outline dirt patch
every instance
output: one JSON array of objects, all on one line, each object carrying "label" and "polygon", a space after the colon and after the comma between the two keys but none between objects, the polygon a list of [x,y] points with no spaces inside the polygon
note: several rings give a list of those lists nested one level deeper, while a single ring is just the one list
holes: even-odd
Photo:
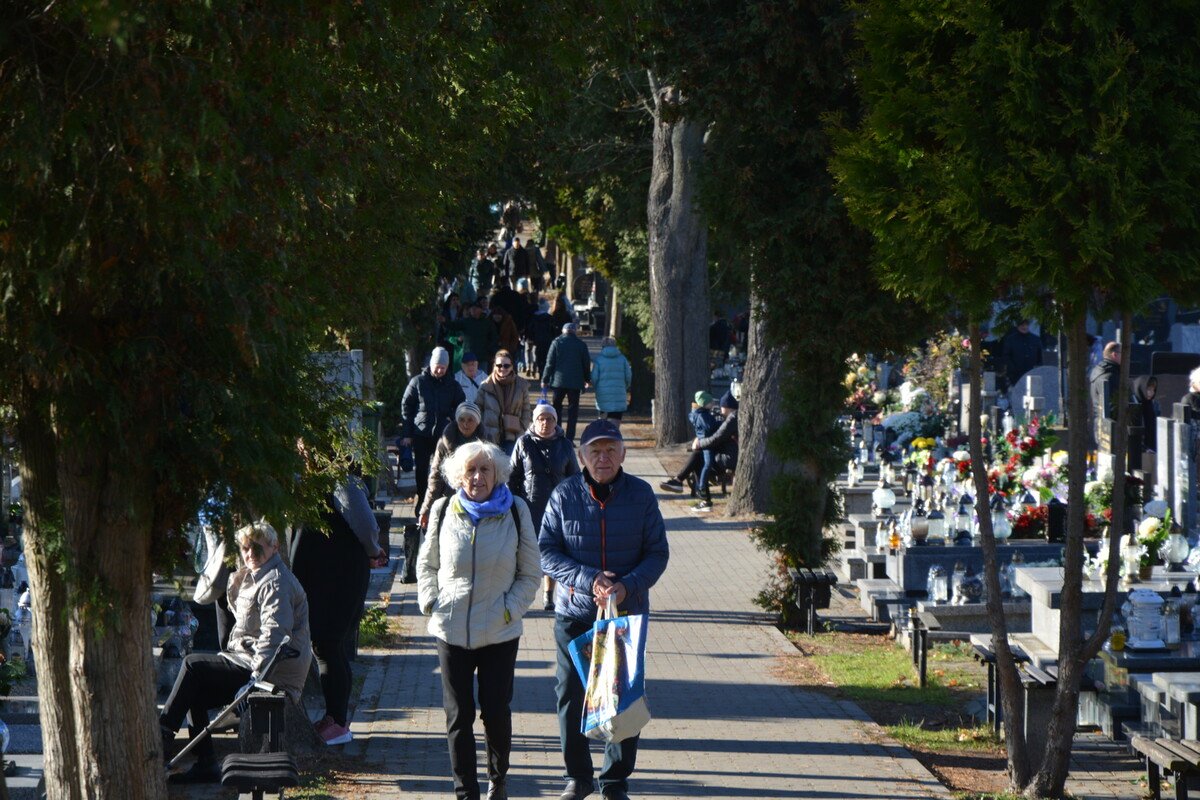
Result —
[{"label": "dirt patch", "polygon": [[[1005,748],[961,709],[982,696],[978,683],[985,675],[962,648],[948,647],[935,649],[930,662],[930,688],[917,689],[915,675],[903,661],[909,657],[883,635],[838,632],[816,636],[790,635],[797,655],[782,657],[775,668],[779,677],[791,684],[857,703],[879,726],[868,726],[869,736],[899,741],[950,790],[973,794],[1001,793],[1007,788]],[[860,660],[877,666],[875,674],[861,674]],[[834,677],[835,672],[843,676],[841,685]]]}]

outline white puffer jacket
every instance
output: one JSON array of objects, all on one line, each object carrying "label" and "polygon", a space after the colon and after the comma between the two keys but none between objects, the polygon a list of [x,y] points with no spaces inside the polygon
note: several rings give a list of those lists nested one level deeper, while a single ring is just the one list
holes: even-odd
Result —
[{"label": "white puffer jacket", "polygon": [[519,532],[510,512],[482,519],[475,528],[455,496],[435,501],[430,514],[430,523],[417,560],[418,597],[420,612],[431,617],[428,627],[429,633],[451,645],[475,649],[515,639],[523,633],[522,619],[534,599],[541,577],[539,548],[528,507],[520,497],[513,500],[520,520]]}]

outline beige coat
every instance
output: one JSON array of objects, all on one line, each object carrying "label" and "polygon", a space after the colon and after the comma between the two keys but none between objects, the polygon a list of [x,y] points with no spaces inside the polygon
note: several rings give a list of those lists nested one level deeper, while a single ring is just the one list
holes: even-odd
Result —
[{"label": "beige coat", "polygon": [[289,645],[300,651],[299,658],[277,660],[270,675],[260,677],[283,688],[295,698],[299,697],[307,677],[312,656],[307,597],[299,582],[277,553],[256,571],[244,566],[230,577],[227,592],[229,606],[235,618],[224,653],[230,660],[257,671],[286,635],[291,637]]},{"label": "beige coat", "polygon": [[[530,402],[530,381],[516,375],[511,401],[507,407],[502,409],[499,394],[499,388],[490,376],[481,385],[476,400],[482,411],[482,438],[498,445],[508,442],[514,442],[532,425],[532,406]],[[519,426],[515,432],[503,430],[502,414],[508,414],[518,418]]]},{"label": "beige coat", "polygon": [[510,511],[482,519],[475,527],[455,496],[435,501],[427,532],[417,559],[418,599],[420,612],[429,616],[428,633],[451,645],[475,649],[516,639],[523,633],[523,618],[535,596],[541,579],[539,547],[528,507],[519,497],[513,499],[520,522],[519,530]]}]

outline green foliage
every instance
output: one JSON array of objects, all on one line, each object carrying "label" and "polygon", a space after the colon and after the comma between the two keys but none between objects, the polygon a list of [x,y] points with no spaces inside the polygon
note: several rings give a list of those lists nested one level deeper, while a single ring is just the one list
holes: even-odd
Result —
[{"label": "green foliage", "polygon": [[379,606],[373,606],[365,611],[359,623],[359,646],[368,648],[388,646],[393,643],[395,636],[391,630],[385,607]]},{"label": "green foliage", "polygon": [[7,658],[0,654],[0,697],[6,697],[10,695],[15,684],[25,677],[27,673],[26,667],[23,661]]},{"label": "green foliage", "polygon": [[935,729],[926,729],[922,721],[904,720],[897,724],[883,726],[889,735],[902,745],[906,747],[940,751],[961,751],[965,752],[996,751],[1002,748],[1003,744],[988,727],[939,727]]},{"label": "green foliage", "polygon": [[399,287],[419,286],[435,267],[428,231],[461,214],[481,172],[530,107],[517,73],[503,68],[521,42],[505,42],[489,3],[317,3],[302,11],[230,3],[149,5],[17,2],[0,10],[0,58],[6,65],[0,143],[0,398],[53,427],[60,441],[151,470],[156,548],[169,560],[180,526],[212,486],[229,486],[231,500],[245,516],[292,514],[316,507],[329,484],[297,485],[291,477],[305,471],[293,444],[301,437],[318,451],[331,451],[352,410],[311,354],[328,346],[327,333],[390,325],[396,309],[422,301],[424,292]]}]

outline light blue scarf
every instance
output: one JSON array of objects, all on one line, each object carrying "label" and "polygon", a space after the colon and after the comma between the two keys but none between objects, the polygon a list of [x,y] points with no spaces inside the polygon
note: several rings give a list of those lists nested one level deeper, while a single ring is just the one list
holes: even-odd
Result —
[{"label": "light blue scarf", "polygon": [[488,517],[500,515],[508,512],[513,503],[513,496],[505,483],[494,488],[492,494],[487,500],[480,502],[474,501],[467,497],[464,490],[460,488],[457,493],[457,500],[472,522],[473,526],[477,526],[480,520]]}]

